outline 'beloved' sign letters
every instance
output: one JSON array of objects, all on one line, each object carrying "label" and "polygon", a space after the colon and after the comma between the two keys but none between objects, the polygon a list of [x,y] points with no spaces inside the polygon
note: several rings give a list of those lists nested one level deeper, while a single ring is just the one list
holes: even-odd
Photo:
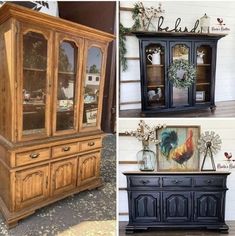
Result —
[{"label": "'beloved' sign letters", "polygon": [[175,22],[175,25],[173,29],[171,29],[168,27],[164,27],[162,26],[164,22],[164,17],[162,16],[160,16],[158,20],[157,29],[157,31],[174,32],[187,32],[196,33],[200,33],[200,30],[197,30],[199,25],[199,20],[196,21],[193,28],[190,30],[186,27],[182,28],[180,25],[181,21],[181,18],[177,18]]}]

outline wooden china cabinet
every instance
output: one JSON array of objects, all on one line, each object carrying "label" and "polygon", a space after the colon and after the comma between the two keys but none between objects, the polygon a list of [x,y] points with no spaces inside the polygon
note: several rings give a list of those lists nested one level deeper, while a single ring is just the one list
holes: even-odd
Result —
[{"label": "wooden china cabinet", "polygon": [[35,210],[72,194],[88,189],[99,187],[102,183],[99,172],[103,133],[100,128],[107,48],[110,42],[114,39],[113,35],[87,27],[11,4],[6,2],[0,9],[0,124],[0,207],[9,227],[16,225],[18,220],[32,214]]},{"label": "wooden china cabinet", "polygon": [[[207,108],[215,109],[215,80],[216,66],[217,44],[218,40],[226,35],[222,34],[206,34],[184,33],[149,32],[148,32],[132,32],[139,38],[140,58],[141,92],[142,115],[161,113],[159,112],[168,112],[192,110]],[[168,70],[170,66],[175,59],[183,59],[187,61],[196,68],[196,81],[190,87],[181,89],[174,86],[168,79]],[[151,59],[156,51],[160,51],[160,58],[154,61]],[[198,59],[200,53],[204,54],[202,60]],[[177,76],[181,77],[177,71]]]}]

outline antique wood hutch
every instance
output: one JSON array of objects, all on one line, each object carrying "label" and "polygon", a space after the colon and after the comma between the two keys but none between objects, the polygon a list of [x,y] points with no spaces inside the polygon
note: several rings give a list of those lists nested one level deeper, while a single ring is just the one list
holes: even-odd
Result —
[{"label": "antique wood hutch", "polygon": [[100,128],[107,49],[109,43],[114,39],[113,35],[87,27],[11,4],[6,2],[0,9],[0,124],[0,207],[9,227],[13,227],[19,220],[33,213],[36,209],[83,190],[99,187],[102,183],[99,173],[103,133]]},{"label": "antique wood hutch", "polygon": [[[215,109],[215,81],[216,65],[217,43],[219,39],[225,36],[224,34],[206,34],[184,33],[150,32],[132,32],[139,38],[140,58],[141,94],[142,115],[161,113],[159,112],[169,112],[191,110],[207,108]],[[196,81],[189,88],[177,88],[168,80],[168,69],[172,62],[177,59],[184,59],[196,67]],[[160,50],[160,57],[157,63],[149,59],[149,55],[153,56],[153,54],[156,50]],[[203,53],[203,60],[199,61],[197,59],[199,53]]]},{"label": "antique wood hutch", "polygon": [[128,172],[124,173],[127,178],[128,203],[129,207],[129,222],[126,228],[126,233],[132,233],[137,230],[146,230],[150,228],[175,229],[205,229],[218,230],[226,232],[229,229],[225,222],[225,200],[227,188],[226,181],[229,172],[211,172],[197,172],[177,173],[163,172],[159,173],[143,172]]}]

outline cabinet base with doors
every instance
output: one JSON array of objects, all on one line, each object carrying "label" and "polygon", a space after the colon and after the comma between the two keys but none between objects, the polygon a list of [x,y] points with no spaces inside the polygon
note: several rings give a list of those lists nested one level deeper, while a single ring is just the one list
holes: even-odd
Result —
[{"label": "cabinet base with doors", "polygon": [[13,227],[21,219],[33,213],[37,209],[63,198],[87,189],[97,188],[102,184],[100,173],[100,156],[103,133],[100,127],[107,48],[110,42],[114,39],[113,35],[18,6],[6,2],[0,9],[0,56],[1,60],[0,79],[0,208],[8,226]]},{"label": "cabinet base with doors", "polygon": [[203,229],[219,230],[225,232],[229,229],[225,222],[225,197],[227,189],[226,180],[230,172],[204,172],[170,173],[164,172],[160,173],[140,172],[126,172],[127,185],[129,212],[129,222],[126,228],[126,233],[132,233],[137,230],[147,230],[151,228],[162,229]]},{"label": "cabinet base with doors", "polygon": [[[141,99],[142,115],[152,115],[163,112],[188,111],[193,110],[210,108],[212,111],[216,108],[215,103],[215,80],[216,66],[217,44],[218,40],[226,35],[219,34],[207,34],[185,33],[148,32],[132,32],[139,38],[141,89]],[[175,87],[168,77],[168,69],[176,59],[186,61],[196,69],[196,80],[189,87],[183,88]],[[176,72],[178,80],[184,79],[186,75],[182,69],[180,69]]]}]

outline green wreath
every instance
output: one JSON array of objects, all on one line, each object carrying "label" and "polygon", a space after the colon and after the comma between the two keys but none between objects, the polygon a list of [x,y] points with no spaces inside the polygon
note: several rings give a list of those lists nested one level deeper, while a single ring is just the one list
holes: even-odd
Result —
[{"label": "green wreath", "polygon": [[[175,87],[180,88],[185,88],[189,87],[195,82],[196,76],[196,70],[193,66],[189,64],[187,60],[181,59],[177,59],[173,61],[168,70],[168,79],[172,82]],[[180,70],[180,69],[184,71],[186,71],[185,72],[182,78],[177,77],[177,71]]]}]

